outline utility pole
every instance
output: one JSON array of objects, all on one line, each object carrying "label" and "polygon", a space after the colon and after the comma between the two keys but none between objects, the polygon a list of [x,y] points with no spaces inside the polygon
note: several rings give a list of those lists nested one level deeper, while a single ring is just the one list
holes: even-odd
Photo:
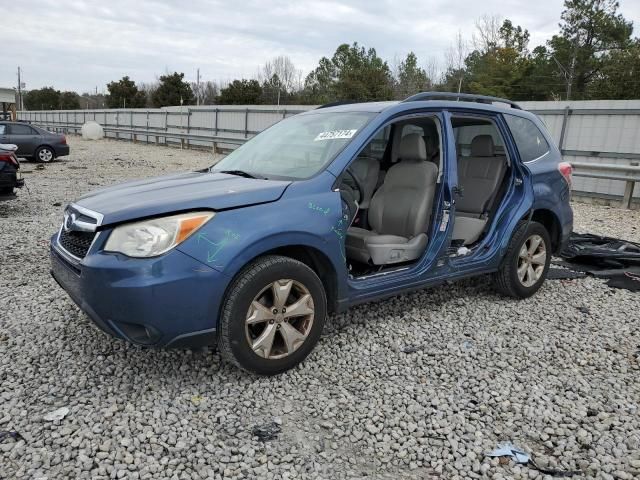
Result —
[{"label": "utility pole", "polygon": [[21,69],[19,65],[18,68],[18,72],[17,70],[18,80],[18,108],[19,110],[23,110],[22,94],[21,87]]},{"label": "utility pole", "polygon": [[196,96],[197,106],[201,105],[200,104],[200,70],[198,67],[197,72],[196,92]]}]

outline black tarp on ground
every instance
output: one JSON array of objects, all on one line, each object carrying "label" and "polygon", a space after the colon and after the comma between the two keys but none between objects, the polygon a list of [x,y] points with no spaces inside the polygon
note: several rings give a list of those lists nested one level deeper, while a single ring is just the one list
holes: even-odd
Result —
[{"label": "black tarp on ground", "polygon": [[613,288],[623,288],[632,291],[640,291],[640,244],[624,240],[590,234],[581,234],[573,233],[567,245],[559,255],[565,260],[559,264],[573,270],[590,274],[600,278],[609,278],[607,285]]}]

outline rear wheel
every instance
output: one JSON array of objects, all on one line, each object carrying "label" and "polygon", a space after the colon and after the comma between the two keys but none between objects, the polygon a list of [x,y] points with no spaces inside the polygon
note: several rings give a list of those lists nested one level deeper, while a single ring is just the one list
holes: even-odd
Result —
[{"label": "rear wheel", "polygon": [[35,157],[37,161],[45,163],[51,162],[55,157],[54,151],[50,147],[46,146],[42,146],[37,149],[35,153]]},{"label": "rear wheel", "polygon": [[326,294],[321,281],[312,269],[297,260],[280,256],[266,256],[256,260],[243,270],[234,281],[227,294],[220,321],[218,345],[223,358],[248,371],[264,375],[273,375],[286,371],[304,360],[319,340],[326,316]]},{"label": "rear wheel", "polygon": [[534,221],[521,223],[512,237],[510,242],[502,265],[499,271],[494,274],[494,282],[498,290],[503,294],[518,298],[526,298],[533,295],[544,283],[550,263],[552,253],[550,249],[551,243],[549,234],[542,224]]}]

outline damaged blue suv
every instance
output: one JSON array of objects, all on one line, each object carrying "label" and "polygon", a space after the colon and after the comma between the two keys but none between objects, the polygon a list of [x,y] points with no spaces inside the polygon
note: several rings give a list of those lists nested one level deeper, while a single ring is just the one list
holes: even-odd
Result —
[{"label": "damaged blue suv", "polygon": [[498,291],[520,299],[533,295],[544,282],[552,255],[561,249],[572,229],[571,172],[540,120],[508,100],[482,96],[445,93],[420,93],[400,102],[345,104],[322,107],[278,122],[206,170],[125,183],[88,194],[66,207],[61,228],[51,239],[52,276],[102,330],[139,345],[178,347],[217,345],[222,356],[245,370],[261,374],[277,374],[300,363],[318,342],[328,312],[345,311],[349,306],[474,275],[491,274]]}]

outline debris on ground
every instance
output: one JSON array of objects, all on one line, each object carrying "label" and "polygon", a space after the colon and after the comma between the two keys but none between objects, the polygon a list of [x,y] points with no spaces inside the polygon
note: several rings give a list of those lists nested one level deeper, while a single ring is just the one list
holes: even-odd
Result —
[{"label": "debris on ground", "polygon": [[634,292],[640,291],[640,275],[634,274],[629,272],[625,272],[624,275],[617,275],[612,278],[607,282],[607,286],[612,288],[625,289]]},{"label": "debris on ground", "polygon": [[558,263],[562,266],[584,274],[588,274],[600,278],[610,279],[606,284],[612,288],[626,289],[632,291],[640,291],[640,243],[636,243],[611,237],[600,236],[591,234],[579,234],[573,233],[567,245],[560,254],[564,261]]},{"label": "debris on ground", "polygon": [[509,443],[504,444],[499,446],[491,452],[486,454],[487,457],[511,457],[515,461],[520,464],[526,464],[530,461],[530,456],[523,450]]},{"label": "debris on ground", "polygon": [[49,421],[59,421],[63,419],[69,412],[69,408],[65,407],[62,407],[49,413],[43,416],[44,420]]},{"label": "debris on ground", "polygon": [[0,442],[1,442],[8,438],[12,438],[17,441],[20,440],[24,440],[24,439],[20,433],[16,431],[0,431]]},{"label": "debris on ground", "polygon": [[281,431],[281,427],[279,423],[275,422],[270,422],[263,425],[255,425],[252,429],[252,435],[258,437],[259,440],[263,441],[267,441],[276,439]]},{"label": "debris on ground", "polygon": [[486,454],[487,457],[512,458],[517,464],[526,465],[531,469],[536,470],[543,474],[558,477],[569,477],[581,474],[581,471],[565,470],[549,469],[539,466],[528,453],[510,443],[506,443],[499,446],[491,452]]},{"label": "debris on ground", "polygon": [[572,270],[564,268],[560,268],[550,267],[547,274],[547,280],[566,280],[584,278],[587,276],[585,273]]}]

